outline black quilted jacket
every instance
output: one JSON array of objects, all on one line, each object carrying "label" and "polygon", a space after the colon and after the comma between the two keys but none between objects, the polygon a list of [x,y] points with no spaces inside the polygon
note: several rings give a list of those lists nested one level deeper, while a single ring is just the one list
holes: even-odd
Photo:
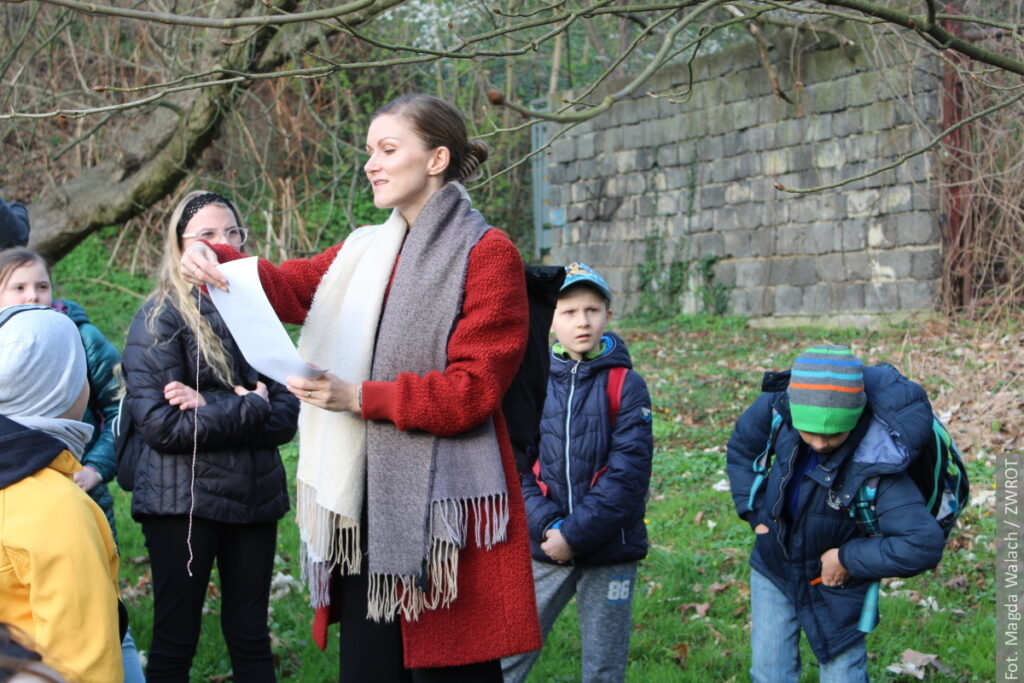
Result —
[{"label": "black quilted jacket", "polygon": [[239,396],[216,380],[208,364],[201,363],[198,386],[207,403],[196,412],[169,405],[162,392],[166,383],[176,380],[193,387],[196,382],[196,342],[176,308],[166,307],[158,318],[154,335],[147,330],[146,319],[153,301],[146,302],[132,321],[122,359],[127,395],[124,409],[130,411],[132,428],[128,438],[142,440],[136,456],[132,503],[132,515],[185,515],[190,513],[194,419],[198,419],[193,515],[213,521],[239,524],[279,520],[289,508],[285,471],[277,447],[290,441],[296,432],[299,401],[281,385],[261,376],[246,363],[216,309],[204,297],[201,312],[222,340],[232,362],[235,383],[251,389],[258,378],[268,386],[270,403],[254,393]]}]

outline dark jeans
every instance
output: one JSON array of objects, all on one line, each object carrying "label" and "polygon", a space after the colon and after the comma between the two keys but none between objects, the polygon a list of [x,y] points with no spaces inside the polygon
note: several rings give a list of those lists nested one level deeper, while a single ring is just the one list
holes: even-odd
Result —
[{"label": "dark jeans", "polygon": [[229,524],[193,518],[191,539],[192,555],[190,577],[186,567],[190,557],[187,545],[188,518],[183,516],[148,516],[140,519],[150,558],[154,596],[153,638],[146,671],[147,680],[153,683],[167,681],[187,683],[192,661],[200,635],[202,611],[213,564],[216,559],[220,579],[221,609],[221,626],[231,660],[234,680],[259,683],[276,680],[267,621],[270,583],[276,546],[277,523]]},{"label": "dark jeans", "polygon": [[[502,683],[500,659],[460,666],[413,669],[405,669],[403,665],[403,649],[400,621],[375,622],[367,618],[368,568],[364,549],[361,573],[355,576],[340,576],[337,571],[332,577],[332,600],[340,600],[340,658],[339,681],[343,683]],[[361,537],[365,546],[365,525]]]}]

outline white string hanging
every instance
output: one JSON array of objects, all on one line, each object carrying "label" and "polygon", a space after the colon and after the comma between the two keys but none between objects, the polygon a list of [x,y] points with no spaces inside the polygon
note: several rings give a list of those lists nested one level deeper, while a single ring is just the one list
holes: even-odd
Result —
[{"label": "white string hanging", "polygon": [[[186,542],[188,553],[186,568],[189,578],[193,576],[191,565],[194,558],[191,541],[193,522],[193,515],[195,504],[195,489],[196,467],[198,447],[198,419],[200,364],[203,353],[198,330],[196,330],[196,371],[194,388],[195,394],[193,409],[193,443],[190,478],[190,501]],[[197,308],[201,315],[202,295],[201,287],[196,287],[197,299]]]}]

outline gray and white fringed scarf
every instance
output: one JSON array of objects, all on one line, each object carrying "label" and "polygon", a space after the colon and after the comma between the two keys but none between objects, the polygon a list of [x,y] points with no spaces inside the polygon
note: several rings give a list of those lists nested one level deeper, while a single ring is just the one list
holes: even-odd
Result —
[{"label": "gray and white fringed scarf", "polygon": [[[399,431],[389,422],[367,422],[350,413],[333,413],[303,404],[300,415],[300,455],[297,477],[297,520],[301,534],[303,577],[310,585],[314,608],[329,604],[328,580],[334,566],[346,574],[360,571],[359,533],[363,496],[367,496],[369,577],[368,616],[376,620],[393,620],[398,613],[415,620],[422,610],[448,606],[457,596],[458,550],[471,541],[485,548],[505,540],[508,520],[507,488],[492,420],[454,437],[439,437],[424,431]],[[447,365],[447,344],[463,304],[468,254],[489,228],[459,184],[449,182],[430,198],[406,237],[407,225],[396,209],[384,224],[361,228],[350,235],[318,287],[298,345],[302,357],[350,382],[395,380],[399,373],[443,372]],[[399,261],[383,313],[382,306],[396,257]]]}]

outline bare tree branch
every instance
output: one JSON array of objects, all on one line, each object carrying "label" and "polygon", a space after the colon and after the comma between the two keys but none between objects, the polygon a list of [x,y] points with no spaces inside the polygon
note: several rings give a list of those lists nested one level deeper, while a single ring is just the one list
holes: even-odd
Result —
[{"label": "bare tree branch", "polygon": [[813,33],[822,33],[833,37],[841,46],[851,46],[857,43],[847,35],[838,30],[826,25],[809,22],[788,21],[775,16],[771,16],[765,15],[760,17],[759,21],[764,24],[799,31]]},{"label": "bare tree branch", "polygon": [[757,45],[759,56],[770,82],[774,94],[788,103],[792,103],[791,99],[782,91],[778,77],[768,55],[769,44],[763,33],[753,20],[748,20],[747,15],[734,5],[725,5],[724,9],[735,16],[744,20],[743,25],[745,29],[754,39]]},{"label": "bare tree branch", "polygon": [[560,114],[575,105],[580,105],[603,83],[615,73],[620,66],[642,43],[656,28],[673,16],[675,12],[667,12],[649,24],[641,33],[636,36],[631,44],[588,86],[579,94],[574,94],[573,98],[558,110]]},{"label": "bare tree branch", "polygon": [[534,110],[509,101],[498,91],[489,92],[489,98],[492,104],[506,106],[526,116],[562,123],[575,123],[594,118],[611,108],[614,104],[629,96],[663,66],[674,50],[673,45],[675,39],[682,30],[692,25],[699,16],[716,6],[724,3],[728,0],[705,0],[668,30],[663,38],[659,49],[646,68],[621,89],[604,97],[600,103],[588,109],[572,112],[554,113]]},{"label": "bare tree branch", "polygon": [[[536,51],[538,46],[557,35],[562,33],[573,23],[581,17],[590,13],[604,5],[609,4],[615,0],[598,0],[594,5],[562,15],[532,21],[495,30],[464,39],[460,45],[450,50],[435,50],[404,45],[388,44],[360,33],[349,27],[343,29],[364,43],[390,51],[410,53],[458,59],[472,59],[480,57],[510,57],[526,54],[531,51]],[[522,48],[501,50],[466,50],[469,46],[491,39],[551,24],[558,22],[558,26]]]},{"label": "bare tree branch", "polygon": [[776,189],[784,192],[796,194],[808,194],[837,188],[871,177],[900,166],[908,160],[932,150],[944,140],[948,135],[972,122],[983,118],[1012,105],[1024,98],[1024,91],[1014,97],[985,108],[971,115],[948,127],[935,136],[926,144],[898,157],[890,163],[877,167],[864,173],[841,180],[834,183],[808,188],[790,188],[776,181],[773,185]]},{"label": "bare tree branch", "polygon": [[923,36],[930,38],[939,49],[951,49],[969,57],[1019,75],[1024,75],[1024,61],[988,49],[959,37],[954,34],[928,18],[915,16],[884,6],[862,0],[818,0],[823,4],[831,6],[839,6],[858,11],[864,14],[914,31]]},{"label": "bare tree branch", "polygon": [[[338,31],[348,33],[362,42],[394,53],[408,53],[414,56],[363,62],[341,62],[320,56],[324,66],[273,72],[265,72],[272,64],[264,62],[261,66],[262,73],[253,71],[245,72],[224,68],[219,68],[185,76],[170,82],[126,88],[102,85],[95,88],[100,91],[129,92],[164,88],[159,92],[146,97],[114,105],[76,109],[61,108],[42,112],[12,112],[0,115],[0,119],[32,119],[57,117],[76,118],[96,114],[126,110],[151,104],[163,99],[168,95],[186,91],[252,81],[293,77],[322,77],[338,71],[353,71],[371,68],[383,68],[432,61],[442,58],[470,60],[482,57],[513,57],[535,51],[539,45],[562,32],[580,17],[601,9],[615,0],[599,0],[594,4],[563,16],[536,20],[479,34],[463,40],[456,48],[449,50],[437,50],[406,45],[389,44],[360,33],[350,24],[339,25]],[[466,50],[473,45],[505,35],[551,24],[560,23],[557,27],[521,48],[504,50]],[[187,81],[221,74],[232,77],[188,84]],[[710,0],[718,3],[724,0]]]},{"label": "bare tree branch", "polygon": [[[55,261],[96,228],[124,221],[144,210],[170,192],[186,175],[217,134],[225,116],[232,110],[251,79],[237,77],[224,79],[199,91],[189,105],[177,115],[170,115],[168,109],[156,109],[143,130],[147,140],[137,155],[113,156],[74,177],[62,186],[31,204],[32,246]],[[248,41],[226,45],[210,34],[204,49],[208,59],[216,59],[224,72],[246,72],[254,65],[279,29],[271,24],[257,28]],[[235,0],[227,5],[231,11],[241,16],[251,5],[251,0]],[[294,9],[294,0],[280,0],[277,6],[282,12]],[[117,111],[116,105],[106,110]]]},{"label": "bare tree branch", "polygon": [[942,20],[955,21],[965,23],[970,23],[1003,29],[1012,33],[1016,33],[1024,29],[1024,24],[998,21],[993,19],[964,15],[959,15],[939,13],[935,18]]},{"label": "bare tree branch", "polygon": [[[774,92],[783,97],[781,73],[768,57],[776,39],[767,25],[831,35],[844,46],[861,39],[884,31],[918,47],[925,41],[940,59],[954,62],[957,72],[1002,100],[969,118],[973,122],[1017,101],[1023,67],[1021,25],[972,0],[965,0],[963,14],[942,14],[937,0],[891,3],[876,0],[682,0],[626,4],[618,0],[503,0],[407,2],[403,0],[361,0],[326,9],[289,0],[217,0],[208,4],[139,0],[126,8],[80,0],[46,0],[21,7],[13,0],[0,0],[10,5],[8,38],[0,48],[0,144],[30,160],[31,171],[11,174],[18,191],[36,198],[30,207],[36,246],[57,257],[98,226],[127,221],[170,193],[199,167],[204,182],[223,183],[257,216],[265,216],[275,249],[310,249],[333,234],[317,211],[352,221],[361,197],[359,122],[371,104],[416,86],[458,100],[479,136],[501,149],[506,164],[477,187],[515,203],[525,190],[524,165],[572,126],[603,114],[620,101],[638,95],[669,64],[691,64],[698,53],[747,38],[727,27],[742,25],[755,40]],[[546,144],[531,153],[526,129],[543,120],[565,124]],[[786,192],[824,191],[882,172],[936,147],[936,139],[889,164],[833,185]],[[546,113],[522,105],[567,86],[573,91]],[[953,35],[949,21],[975,27],[969,37]],[[489,107],[484,97],[490,87],[504,90],[489,96],[504,108]],[[289,230],[302,230],[308,220],[311,232],[293,238]],[[610,86],[612,76],[624,73],[635,74]],[[557,42],[563,58],[550,64]],[[390,9],[387,23],[371,21]],[[512,126],[515,111],[527,118]],[[715,15],[720,6],[732,16]]]},{"label": "bare tree branch", "polygon": [[[229,29],[246,26],[276,26],[337,18],[358,12],[372,6],[375,0],[355,0],[348,4],[332,8],[299,13],[279,13],[275,15],[221,18],[206,18],[168,13],[151,12],[69,0],[38,0],[38,2],[60,6],[87,14],[116,17],[164,24],[216,29]],[[23,2],[25,0],[0,0],[0,2],[11,4]],[[269,2],[264,2],[266,8],[275,9]]]}]

